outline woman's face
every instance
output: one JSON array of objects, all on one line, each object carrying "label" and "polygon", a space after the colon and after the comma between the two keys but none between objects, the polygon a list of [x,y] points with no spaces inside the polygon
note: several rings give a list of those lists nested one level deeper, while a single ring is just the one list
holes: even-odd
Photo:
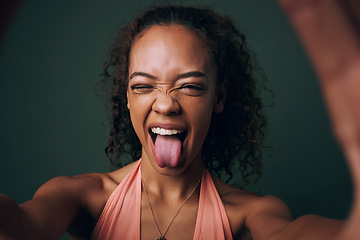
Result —
[{"label": "woman's face", "polygon": [[134,44],[130,53],[129,71],[128,106],[134,128],[142,144],[142,160],[149,160],[153,167],[159,172],[182,171],[192,162],[197,161],[201,162],[201,148],[207,133],[213,111],[222,111],[222,102],[216,99],[216,68],[213,61],[204,47],[202,41],[193,33],[181,25],[161,26],[156,25],[144,31]]}]

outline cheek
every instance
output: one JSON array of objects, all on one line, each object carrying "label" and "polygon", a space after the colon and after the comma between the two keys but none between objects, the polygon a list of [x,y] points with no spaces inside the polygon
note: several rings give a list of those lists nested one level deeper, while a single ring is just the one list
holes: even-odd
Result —
[{"label": "cheek", "polygon": [[141,134],[144,130],[145,122],[147,115],[148,117],[149,112],[151,109],[151,98],[144,96],[138,96],[133,94],[129,94],[128,97],[128,106],[130,113],[131,121],[136,133],[137,133],[138,137],[141,138]]},{"label": "cheek", "polygon": [[131,94],[131,92],[128,96],[128,102],[127,104],[131,114],[136,115],[140,117],[143,115],[147,115],[149,110],[150,108],[151,110],[151,105],[153,97],[150,95],[141,95]]},{"label": "cheek", "polygon": [[211,119],[212,116],[213,100],[211,97],[205,97],[194,102],[193,100],[192,102],[187,104],[188,107],[183,111],[186,111],[188,117],[193,127],[193,131],[196,133],[201,134],[207,134],[207,132]]}]

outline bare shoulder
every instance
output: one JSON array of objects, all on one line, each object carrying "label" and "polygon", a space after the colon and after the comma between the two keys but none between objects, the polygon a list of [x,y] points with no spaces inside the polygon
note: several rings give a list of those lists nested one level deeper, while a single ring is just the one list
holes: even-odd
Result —
[{"label": "bare shoulder", "polygon": [[[89,213],[89,216],[97,213],[96,208],[101,209],[101,198],[104,198],[103,184],[106,174],[87,174],[73,177],[62,176],[53,178],[41,186],[37,191],[32,199],[20,205],[13,210],[11,214],[16,221],[8,228],[10,232],[13,232],[20,235],[17,239],[27,239],[30,235],[34,239],[59,239],[73,221],[81,211]],[[100,195],[100,200],[96,200],[95,194]],[[90,196],[92,200],[88,201],[85,199]],[[19,229],[18,233],[13,229]],[[86,207],[91,206],[90,209]]]},{"label": "bare shoulder", "polygon": [[37,194],[45,191],[60,190],[60,191],[64,189],[77,192],[75,193],[82,193],[81,194],[87,191],[108,190],[113,190],[126,176],[131,170],[134,166],[135,163],[131,163],[117,170],[111,172],[105,173],[89,173],[77,175],[71,177],[67,176],[62,176],[56,177],[50,180],[40,187]]},{"label": "bare shoulder", "polygon": [[129,164],[123,168],[107,173],[91,173],[73,176],[72,177],[66,176],[61,176],[53,178],[40,187],[34,196],[34,200],[40,199],[44,200],[49,199],[54,199],[54,201],[60,201],[64,203],[69,202],[69,204],[78,205],[78,207],[86,210],[96,219],[98,218],[108,198],[131,169],[133,164]]},{"label": "bare shoulder", "polygon": [[272,195],[264,196],[244,190],[235,188],[225,183],[217,177],[213,175],[212,177],[215,185],[224,204],[234,236],[239,232],[250,231],[253,238],[254,238],[254,232],[263,231],[258,229],[263,227],[262,223],[265,221],[275,221],[278,228],[280,228],[288,223],[292,218],[291,212],[285,203],[280,199]]},{"label": "bare shoulder", "polygon": [[131,163],[115,171],[107,173],[108,177],[109,177],[118,184],[122,181],[135,166],[137,164],[137,160],[136,162]]},{"label": "bare shoulder", "polygon": [[89,237],[109,197],[123,179],[132,168],[132,163],[130,165],[110,173],[92,173],[79,175],[71,177],[65,176],[56,177],[50,180],[40,187],[31,200],[20,205],[21,217],[27,222],[26,226],[30,229],[25,235],[32,236],[39,236],[35,239],[54,239],[58,238],[66,231],[76,239]]},{"label": "bare shoulder", "polygon": [[106,182],[107,174],[103,173],[90,173],[86,174],[69,177],[70,176],[59,176],[52,179],[47,182],[40,187],[35,194],[33,199],[48,198],[66,197],[71,198],[75,198],[79,200],[79,203],[82,203],[82,200],[86,198],[87,193],[101,191],[104,187],[104,183]]}]

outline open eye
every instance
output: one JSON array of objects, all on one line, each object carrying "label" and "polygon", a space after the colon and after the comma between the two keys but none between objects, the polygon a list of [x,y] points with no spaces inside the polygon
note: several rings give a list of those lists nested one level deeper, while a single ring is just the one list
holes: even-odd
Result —
[{"label": "open eye", "polygon": [[149,93],[155,88],[151,85],[145,84],[136,84],[131,86],[130,87],[130,88],[134,93],[139,94]]}]

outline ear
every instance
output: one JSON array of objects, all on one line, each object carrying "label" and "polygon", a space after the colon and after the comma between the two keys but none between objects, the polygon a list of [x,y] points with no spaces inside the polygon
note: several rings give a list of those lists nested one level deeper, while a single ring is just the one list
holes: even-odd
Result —
[{"label": "ear", "polygon": [[226,98],[226,92],[225,88],[223,84],[219,85],[221,86],[218,86],[216,91],[214,101],[213,108],[213,112],[218,113],[222,112],[224,107],[224,105]]}]

